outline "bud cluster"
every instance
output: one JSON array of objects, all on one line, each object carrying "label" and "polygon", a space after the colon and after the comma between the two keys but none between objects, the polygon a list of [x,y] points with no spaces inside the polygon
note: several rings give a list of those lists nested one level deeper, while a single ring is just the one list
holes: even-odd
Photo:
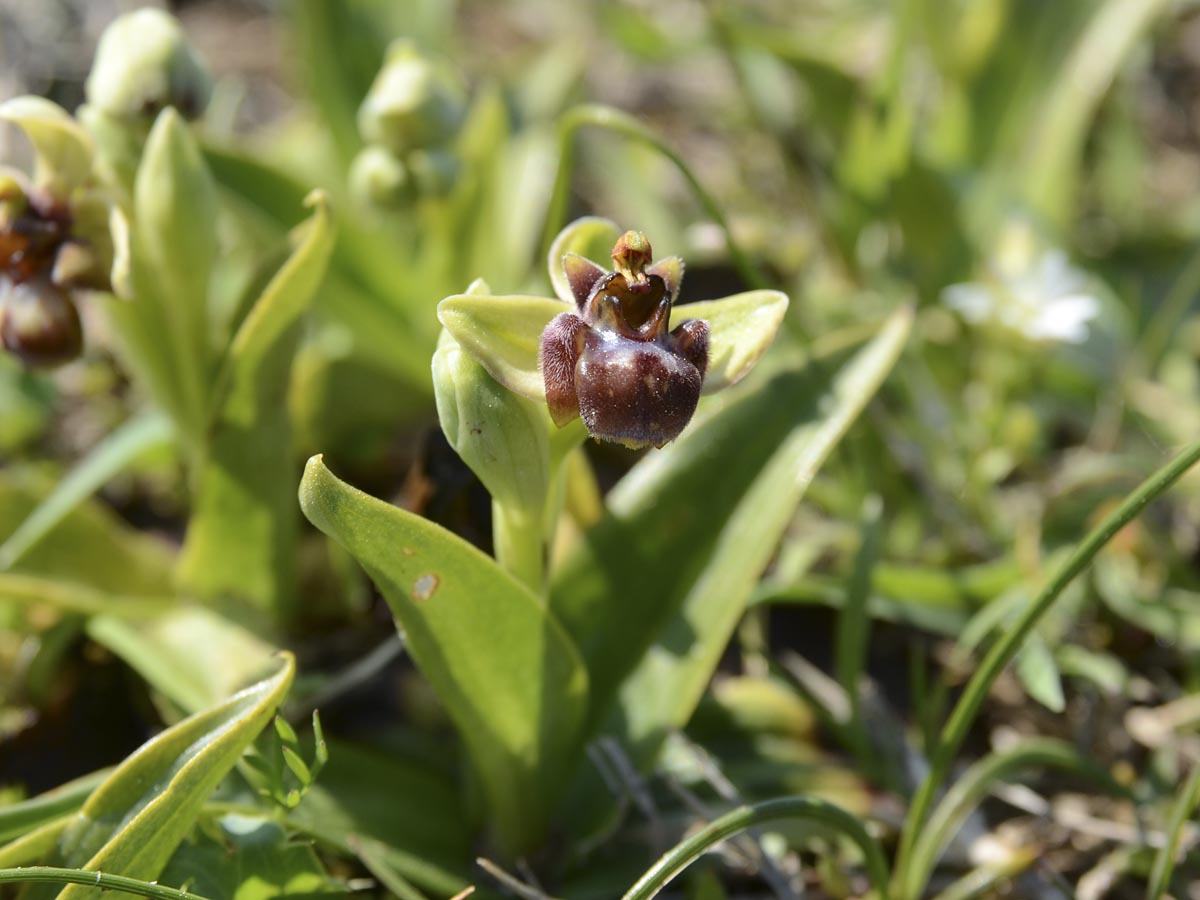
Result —
[{"label": "bud cluster", "polygon": [[422,196],[443,196],[453,185],[458,175],[458,162],[451,145],[465,117],[465,91],[452,72],[406,40],[398,40],[388,50],[387,57],[358,112],[358,128],[367,145],[353,162],[350,178],[354,191],[372,205],[384,208],[399,208]]}]

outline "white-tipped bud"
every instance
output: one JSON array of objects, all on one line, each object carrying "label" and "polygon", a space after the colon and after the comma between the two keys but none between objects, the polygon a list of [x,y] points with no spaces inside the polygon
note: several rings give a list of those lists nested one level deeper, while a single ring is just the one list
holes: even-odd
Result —
[{"label": "white-tipped bud", "polygon": [[188,119],[196,118],[205,110],[211,95],[211,78],[188,43],[177,19],[160,10],[147,7],[119,17],[110,24],[101,37],[92,69],[86,84],[87,103],[103,112],[120,119],[150,122],[167,106],[173,107]]},{"label": "white-tipped bud", "polygon": [[412,202],[415,196],[415,185],[409,169],[389,150],[379,145],[371,145],[362,150],[353,161],[350,172],[350,187],[355,196],[367,205],[381,209],[391,209],[402,208]]},{"label": "white-tipped bud", "polygon": [[451,74],[425,55],[408,40],[394,42],[383,65],[358,112],[359,129],[366,143],[381,145],[402,156],[411,151],[443,143],[456,133],[464,117],[466,94]]}]

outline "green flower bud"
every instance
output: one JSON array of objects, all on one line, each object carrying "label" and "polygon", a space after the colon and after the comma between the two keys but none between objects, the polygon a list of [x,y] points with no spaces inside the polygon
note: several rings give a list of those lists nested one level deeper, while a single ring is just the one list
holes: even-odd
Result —
[{"label": "green flower bud", "polygon": [[442,197],[452,190],[459,176],[460,166],[458,160],[450,153],[438,150],[418,150],[409,155],[408,161],[418,193],[421,197]]},{"label": "green flower bud", "polygon": [[358,154],[352,164],[349,178],[351,189],[355,196],[367,205],[383,209],[403,208],[414,200],[416,194],[414,181],[407,167],[392,152],[381,146],[373,145],[367,147]]},{"label": "green flower bud", "polygon": [[464,91],[451,75],[424,55],[410,41],[396,41],[389,50],[386,60],[358,112],[359,129],[366,143],[383,145],[399,155],[445,142],[456,133],[464,117],[465,103]]},{"label": "green flower bud", "polygon": [[79,315],[68,293],[43,277],[17,284],[5,276],[0,275],[0,341],[4,348],[32,367],[50,367],[62,364],[78,356],[82,348],[83,335]]},{"label": "green flower bud", "polygon": [[188,119],[198,117],[207,106],[211,93],[211,78],[188,44],[177,20],[161,10],[146,8],[119,17],[104,31],[99,43],[94,64],[86,84],[86,93],[89,104],[107,114],[126,120],[152,121],[163,108],[172,106]]}]

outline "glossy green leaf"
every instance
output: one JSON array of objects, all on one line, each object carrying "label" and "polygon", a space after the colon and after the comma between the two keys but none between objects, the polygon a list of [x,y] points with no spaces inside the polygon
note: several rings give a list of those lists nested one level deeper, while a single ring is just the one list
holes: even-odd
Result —
[{"label": "glossy green leaf", "polygon": [[406,637],[408,650],[449,711],[471,755],[493,813],[499,842],[511,853],[526,849],[540,840],[549,810],[578,756],[587,702],[587,675],[575,647],[538,599],[481,552],[438,526],[353,489],[333,476],[318,456],[309,461],[300,489],[301,506],[309,520],[355,556],[382,591]]},{"label": "glossy green leaf", "polygon": [[882,382],[904,347],[913,316],[905,307],[892,316],[877,335],[828,381],[828,364],[785,371],[738,394],[666,450],[648,455],[609,495],[610,514],[584,537],[577,552],[563,564],[552,585],[551,606],[578,644],[588,664],[593,700],[593,728],[613,713],[612,702],[620,688],[619,721],[610,724],[644,762],[669,729],[683,726],[698,702],[755,585],[814,474]]},{"label": "glossy green leaf", "polygon": [[345,888],[333,882],[324,871],[312,847],[292,840],[281,824],[264,816],[230,813],[215,818],[211,828],[196,831],[175,852],[159,879],[165,884],[186,885],[189,892],[214,900],[261,900],[298,895],[308,898],[330,895],[345,896]]},{"label": "glossy green leaf", "polygon": [[556,296],[574,310],[575,300],[563,268],[563,258],[568,253],[574,253],[594,261],[598,261],[607,268],[611,267],[610,254],[621,233],[619,227],[610,220],[598,217],[582,217],[566,225],[555,238],[548,252],[548,266],[551,280]]},{"label": "glossy green leaf", "polygon": [[[216,706],[187,719],[159,734],[128,757],[92,794],[62,832],[50,863],[149,880],[156,878],[193,825],[205,801],[265,725],[283,699],[294,675],[294,660],[287,654],[278,657],[275,672]],[[73,885],[56,894],[61,900],[98,896],[96,889]],[[41,885],[28,892],[29,900],[54,897],[58,889]]]},{"label": "glossy green leaf", "polygon": [[54,489],[0,546],[0,571],[11,568],[25,553],[54,528],[73,510],[143,453],[169,445],[173,438],[173,430],[169,421],[156,412],[132,418],[115,430],[97,445],[56,485]]},{"label": "glossy green leaf", "polygon": [[298,524],[295,511],[291,432],[287,401],[293,359],[299,341],[302,318],[311,303],[326,271],[334,240],[330,212],[323,195],[315,194],[310,202],[315,208],[311,221],[301,229],[294,252],[267,285],[234,336],[216,389],[219,410],[199,483],[180,567],[181,584],[198,597],[236,596],[277,613],[294,600],[294,546]]}]

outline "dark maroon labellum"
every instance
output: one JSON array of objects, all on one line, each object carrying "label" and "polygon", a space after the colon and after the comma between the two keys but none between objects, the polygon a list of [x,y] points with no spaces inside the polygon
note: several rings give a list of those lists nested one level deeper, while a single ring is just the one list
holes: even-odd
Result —
[{"label": "dark maroon labellum", "polygon": [[675,258],[644,268],[651,255],[645,236],[630,232],[619,241],[613,255],[619,271],[612,273],[577,255],[568,254],[563,263],[579,312],[564,312],[549,323],[542,336],[540,358],[549,411],[560,428],[580,415],[592,436],[633,448],[660,447],[677,437],[696,412],[708,358],[708,325],[701,320],[689,320],[668,332],[671,305],[677,292],[682,267]]},{"label": "dark maroon labellum", "polygon": [[74,359],[82,350],[83,336],[81,322],[75,306],[67,292],[51,283],[46,277],[37,277],[19,284],[0,274],[0,341],[6,349],[31,367],[53,367]]}]

